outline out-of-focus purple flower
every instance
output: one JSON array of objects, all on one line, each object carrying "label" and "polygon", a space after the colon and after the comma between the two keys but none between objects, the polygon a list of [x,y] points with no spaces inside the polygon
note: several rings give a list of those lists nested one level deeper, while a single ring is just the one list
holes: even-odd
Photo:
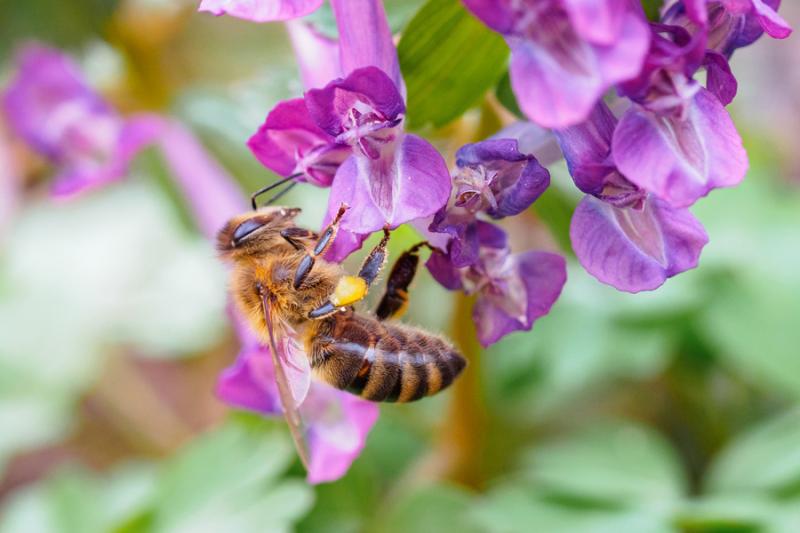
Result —
[{"label": "out-of-focus purple flower", "polygon": [[533,122],[546,127],[562,128],[582,121],[607,89],[638,74],[649,45],[649,32],[641,11],[627,0],[600,0],[593,2],[581,0],[462,0],[465,5],[489,27],[505,36],[511,50],[510,74],[512,87],[522,110]]},{"label": "out-of-focus purple flower", "polygon": [[495,219],[516,215],[530,207],[548,187],[550,180],[549,172],[531,155],[520,153],[516,139],[492,139],[462,146],[456,154],[457,168],[452,178],[455,191],[452,202],[438,212],[430,225],[430,230],[436,233],[444,233],[453,238],[450,248],[450,260],[459,267],[474,263],[477,258],[479,245],[476,225],[478,213],[485,213]]},{"label": "out-of-focus purple flower", "polygon": [[529,330],[537,319],[547,314],[559,296],[566,281],[566,264],[561,256],[549,252],[531,251],[518,254],[511,254],[504,231],[488,222],[478,221],[475,227],[479,249],[477,261],[467,267],[455,267],[448,254],[434,251],[426,264],[434,278],[447,288],[453,290],[462,290],[467,294],[477,294],[477,299],[472,312],[480,344],[485,347],[496,342],[506,335],[515,331]]},{"label": "out-of-focus purple flower", "polygon": [[[310,459],[307,478],[310,483],[321,483],[335,480],[344,475],[363,448],[367,436],[378,417],[378,406],[347,393],[332,388],[320,382],[313,381],[300,406],[300,413],[306,425]],[[269,416],[280,416],[282,408],[269,349],[257,344],[245,344],[235,363],[221,374],[217,386],[217,396],[230,405]],[[250,335],[244,333],[243,338],[244,343]]]},{"label": "out-of-focus purple flower", "polygon": [[149,115],[139,115],[123,119],[95,92],[88,87],[76,65],[60,52],[40,45],[30,45],[22,50],[17,59],[17,73],[4,94],[3,106],[10,125],[28,144],[51,161],[59,170],[52,189],[59,195],[68,195],[99,186],[121,178],[127,173],[129,163],[138,152],[159,135],[164,122],[160,118]]},{"label": "out-of-focus purple flower", "polygon": [[685,117],[664,116],[638,106],[631,107],[623,116],[613,135],[613,155],[616,166],[632,182],[676,207],[688,207],[715,188],[735,186],[741,182],[747,172],[748,160],[741,139],[729,115],[717,98],[701,87],[685,108]]},{"label": "out-of-focus purple flower", "polygon": [[208,12],[218,16],[225,14],[255,22],[284,21],[304,16],[314,11],[321,6],[324,0],[202,0],[198,10]]},{"label": "out-of-focus purple flower", "polygon": [[308,89],[321,87],[327,84],[331,80],[342,77],[343,73],[340,62],[340,47],[337,41],[321,34],[308,24],[297,20],[286,22],[287,28],[295,53],[304,87]]},{"label": "out-of-focus purple flower", "polygon": [[605,104],[598,104],[585,123],[555,132],[566,158],[569,170],[576,184],[587,196],[580,202],[573,215],[570,231],[573,248],[580,263],[589,273],[601,281],[627,292],[652,290],[662,285],[666,279],[696,266],[701,252],[708,239],[702,226],[687,209],[673,208],[634,183],[635,178],[616,167],[616,153],[611,151],[611,140],[617,126],[615,118]]},{"label": "out-of-focus purple flower", "polygon": [[666,11],[662,20],[667,24],[684,26],[694,33],[703,32],[708,36],[707,48],[729,57],[735,50],[752,44],[765,32],[771,37],[779,39],[787,38],[793,32],[790,26],[777,12],[781,0],[681,0],[672,4]]}]

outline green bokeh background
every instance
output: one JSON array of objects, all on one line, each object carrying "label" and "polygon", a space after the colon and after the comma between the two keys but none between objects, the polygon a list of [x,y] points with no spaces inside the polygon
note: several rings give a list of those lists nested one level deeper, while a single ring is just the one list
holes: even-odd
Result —
[{"label": "green bokeh background", "polygon": [[[622,294],[588,276],[572,258],[565,232],[577,195],[562,164],[552,165],[553,187],[531,211],[506,225],[516,247],[560,249],[570,260],[568,285],[552,312],[527,333],[513,334],[484,352],[475,346],[468,301],[442,290],[424,271],[414,285],[408,321],[453,337],[472,358],[471,372],[457,388],[415,405],[386,405],[361,457],[340,482],[307,487],[282,422],[229,411],[213,396],[215,376],[234,359],[238,347],[225,317],[225,274],[210,245],[197,231],[180,194],[156,152],[140,155],[128,179],[69,203],[54,203],[46,194],[49,170],[28,153],[14,211],[2,214],[0,229],[0,533],[77,532],[526,532],[800,532],[800,46],[794,36],[786,41],[763,40],[737,53],[732,64],[741,86],[731,110],[752,160],[747,180],[737,189],[716,191],[693,208],[711,236],[698,268],[670,280],[655,293]],[[171,0],[0,0],[0,86],[11,77],[13,50],[33,38],[67,49],[82,65],[91,82],[123,111],[154,110],[174,115],[188,124],[247,192],[275,178],[251,157],[243,143],[275,102],[302,92],[284,28],[195,13],[195,1]],[[453,0],[386,0],[391,25],[404,35],[398,47],[409,91],[409,126],[431,139],[450,160],[458,145],[489,135],[514,114],[504,69],[507,52]],[[326,191],[297,187],[287,201],[304,208],[302,223],[318,227],[326,204]],[[400,229],[391,240],[394,255],[417,239],[412,230]],[[800,8],[787,0],[780,12],[800,27]],[[329,11],[312,17],[324,31],[335,31]]]}]

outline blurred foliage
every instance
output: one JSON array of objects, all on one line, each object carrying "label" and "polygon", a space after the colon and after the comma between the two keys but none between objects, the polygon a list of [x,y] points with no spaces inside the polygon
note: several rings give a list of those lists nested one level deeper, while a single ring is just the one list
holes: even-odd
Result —
[{"label": "blurred foliage", "polygon": [[458,117],[477,102],[485,92],[495,84],[504,71],[509,53],[508,48],[500,35],[491,31],[467,11],[458,0],[429,0],[420,10],[405,30],[398,46],[398,54],[408,93],[407,102],[407,120],[410,128],[414,129],[430,123],[437,127],[442,126]]},{"label": "blurred foliage", "polygon": [[[139,158],[131,176],[124,182],[66,204],[53,204],[36,178],[22,191],[24,202],[0,250],[0,483],[0,532],[189,532],[209,531],[394,532],[405,531],[526,532],[671,532],[800,531],[800,246],[800,192],[771,148],[770,132],[744,132],[753,167],[743,186],[716,192],[693,208],[711,236],[698,269],[678,276],[654,293],[622,294],[590,277],[570,258],[569,281],[558,304],[528,332],[514,334],[480,355],[476,403],[486,408],[486,426],[480,425],[483,450],[473,458],[485,479],[471,487],[442,479],[441,470],[453,453],[442,433],[451,418],[452,391],[415,405],[386,405],[361,457],[341,481],[312,488],[305,485],[282,423],[234,413],[225,422],[212,405],[213,374],[234,357],[236,347],[226,340],[224,273],[210,244],[197,235],[164,166],[151,152]],[[126,7],[177,6],[187,14],[153,56],[143,52],[123,18],[113,22],[117,1],[0,0],[0,63],[24,39],[36,37],[77,50],[91,77],[127,110],[156,105],[136,98],[155,81],[167,96],[162,107],[191,126],[247,192],[275,178],[251,157],[244,143],[276,101],[298,94],[301,89],[282,27],[192,14],[193,1],[129,0]],[[446,137],[460,138],[459,127],[500,123],[489,111],[500,106],[519,114],[506,73],[508,52],[501,39],[477,22],[456,0],[386,0],[391,27],[401,33],[400,56],[408,90],[408,121],[452,153]],[[159,404],[142,397],[135,378],[162,392],[163,411],[186,405],[209,411],[190,415],[180,435],[187,437],[210,425],[218,426],[176,450],[166,445],[156,451],[122,448],[105,426],[95,427],[110,388],[142,418],[120,418],[132,441],[145,439],[137,420],[159,419]],[[414,285],[408,321],[455,337],[468,328],[454,311],[453,298],[422,271]],[[569,257],[569,219],[579,196],[560,164],[552,166],[553,185],[532,209],[530,220],[542,223]],[[300,224],[318,227],[327,202],[325,190],[297,187],[285,200],[304,209]],[[134,374],[107,369],[118,359],[129,363],[181,361],[210,376],[199,385],[166,366]],[[788,88],[767,84],[744,70],[739,81],[766,95]],[[406,227],[392,236],[393,257],[420,237]],[[335,33],[332,14],[327,7],[311,17],[321,32]],[[652,17],[661,3],[647,1],[644,6]],[[83,441],[88,454],[74,453],[74,443]]]}]

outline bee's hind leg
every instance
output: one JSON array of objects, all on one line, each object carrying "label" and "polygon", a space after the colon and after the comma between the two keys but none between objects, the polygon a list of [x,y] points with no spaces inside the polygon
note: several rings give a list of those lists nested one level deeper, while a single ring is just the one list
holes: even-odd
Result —
[{"label": "bee's hind leg", "polygon": [[[295,291],[300,287],[307,277],[314,265],[317,257],[323,255],[334,240],[337,232],[339,223],[348,208],[347,204],[342,204],[333,220],[318,238],[313,250],[305,255],[301,261],[295,273],[293,284]],[[298,247],[292,239],[297,236],[289,235],[284,235],[282,231],[282,236],[294,246]]]},{"label": "bee's hind leg", "polygon": [[406,311],[408,304],[408,289],[415,276],[419,262],[419,250],[423,247],[429,247],[428,243],[423,241],[417,244],[402,254],[394,264],[388,277],[385,292],[378,306],[376,313],[379,320],[384,320],[388,318],[396,318],[400,316]]},{"label": "bee's hind leg", "polygon": [[339,281],[333,293],[326,302],[309,313],[309,318],[320,318],[328,315],[339,309],[353,304],[363,299],[368,292],[370,286],[378,276],[386,261],[386,248],[390,235],[389,228],[384,228],[384,234],[382,239],[371,251],[362,264],[357,276],[343,276]]}]

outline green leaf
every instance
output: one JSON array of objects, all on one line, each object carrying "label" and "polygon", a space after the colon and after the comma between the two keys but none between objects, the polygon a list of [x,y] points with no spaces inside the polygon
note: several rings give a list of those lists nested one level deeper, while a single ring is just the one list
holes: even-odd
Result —
[{"label": "green leaf", "polygon": [[472,524],[468,516],[468,512],[473,503],[473,497],[467,492],[454,486],[436,485],[423,488],[401,498],[382,516],[376,518],[374,528],[369,530],[381,533],[440,533],[444,531],[456,531],[460,533],[477,533],[483,530]]},{"label": "green leaf", "polygon": [[761,495],[755,494],[721,496],[717,495],[704,496],[700,499],[686,502],[674,515],[673,522],[681,531],[694,532],[728,532],[732,533],[739,532],[745,533],[763,531],[779,508],[774,502],[770,502]]},{"label": "green leaf", "polygon": [[512,88],[508,71],[505,72],[499,81],[495,89],[495,95],[500,103],[509,111],[519,118],[525,120],[526,118],[520,108],[517,100]]},{"label": "green leaf", "polygon": [[800,409],[796,409],[759,425],[734,441],[732,445],[723,451],[712,466],[709,475],[709,489],[715,492],[739,492],[743,491],[779,493],[800,488]]},{"label": "green leaf", "polygon": [[204,532],[235,531],[244,533],[266,531],[284,531],[310,507],[312,490],[302,481],[278,481],[279,476],[294,458],[294,453],[283,433],[267,424],[255,426],[232,422],[195,441],[166,468],[160,484],[157,507],[154,519],[154,530],[164,532]]},{"label": "green leaf", "polygon": [[450,122],[476,103],[487,90],[491,89],[505,70],[509,53],[507,45],[498,34],[490,30],[466,11],[458,0],[429,0],[410,22],[399,43],[398,50],[401,68],[406,82],[408,94],[407,118],[409,127],[414,129],[430,123],[438,127]]},{"label": "green leaf", "polygon": [[685,482],[673,451],[661,437],[646,428],[628,423],[608,422],[584,430],[577,434],[546,445],[533,451],[528,459],[529,473],[538,486],[557,495],[600,504],[621,505],[649,505],[663,507],[679,500],[684,489]]},{"label": "green leaf", "polygon": [[474,506],[469,512],[474,521],[488,531],[495,533],[559,532],[588,533],[629,531],[639,533],[668,533],[674,531],[669,525],[668,515],[662,511],[640,509],[616,511],[577,508],[547,500],[530,488],[513,485],[505,485],[492,490]]}]

